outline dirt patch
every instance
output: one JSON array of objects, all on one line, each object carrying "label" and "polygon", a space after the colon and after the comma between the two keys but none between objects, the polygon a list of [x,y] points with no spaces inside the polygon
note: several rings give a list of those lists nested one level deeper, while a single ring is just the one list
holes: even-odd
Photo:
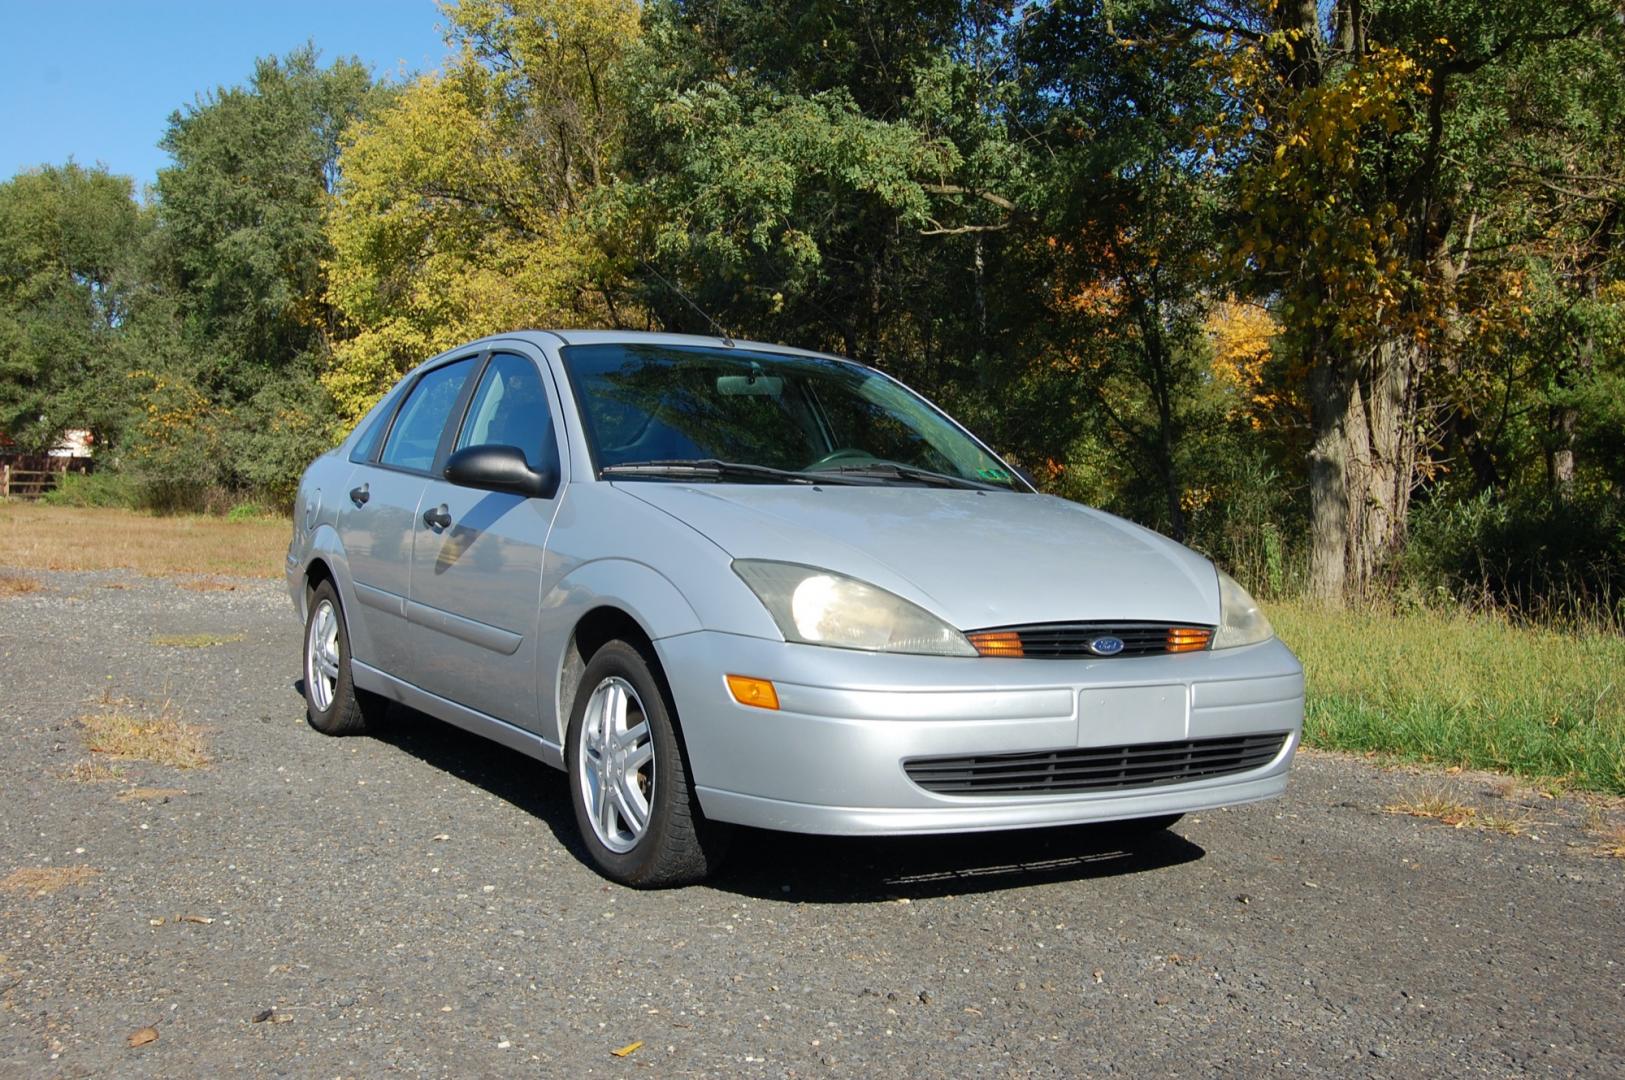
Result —
[{"label": "dirt patch", "polygon": [[158,802],[166,802],[173,798],[181,797],[187,794],[185,790],[176,788],[156,787],[136,787],[120,793],[117,797],[123,801]]},{"label": "dirt patch", "polygon": [[86,865],[61,867],[25,867],[16,869],[0,881],[0,891],[34,897],[48,896],[71,886],[81,884],[98,875],[98,871]]},{"label": "dirt patch", "polygon": [[239,586],[234,583],[215,579],[201,578],[178,583],[177,587],[186,590],[196,592],[226,592],[237,591]]},{"label": "dirt patch", "polygon": [[247,636],[242,633],[224,635],[202,634],[156,635],[150,639],[151,644],[162,647],[185,648],[205,648],[244,641]]}]

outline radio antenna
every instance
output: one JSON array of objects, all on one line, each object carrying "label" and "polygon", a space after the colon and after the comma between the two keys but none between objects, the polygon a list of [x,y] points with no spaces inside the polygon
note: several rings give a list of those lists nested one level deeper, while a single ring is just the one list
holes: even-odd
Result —
[{"label": "radio antenna", "polygon": [[683,290],[663,275],[647,260],[639,260],[644,267],[688,306],[705,320],[725,344],[732,347],[735,343],[723,326],[701,307]]}]

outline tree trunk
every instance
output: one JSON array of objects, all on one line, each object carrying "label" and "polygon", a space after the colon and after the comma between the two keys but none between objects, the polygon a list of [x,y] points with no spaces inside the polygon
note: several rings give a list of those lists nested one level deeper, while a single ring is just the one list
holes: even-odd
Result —
[{"label": "tree trunk", "polygon": [[1311,509],[1311,543],[1310,592],[1316,599],[1339,605],[1344,597],[1350,520],[1347,477],[1347,417],[1351,387],[1337,360],[1312,346],[1307,384],[1311,416],[1312,442],[1309,457],[1309,485]]}]

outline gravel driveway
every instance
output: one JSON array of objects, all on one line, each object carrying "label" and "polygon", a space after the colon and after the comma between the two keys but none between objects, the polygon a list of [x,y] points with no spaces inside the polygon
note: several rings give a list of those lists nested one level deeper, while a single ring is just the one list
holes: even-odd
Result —
[{"label": "gravel driveway", "polygon": [[[1414,776],[1331,755],[1302,755],[1286,800],[1188,818],[1167,835],[1133,843],[1096,828],[911,841],[837,841],[748,832],[717,882],[679,892],[637,893],[606,884],[581,861],[562,774],[401,709],[382,738],[326,739],[307,728],[295,682],[300,627],[277,584],[243,581],[211,593],[123,573],[39,573],[45,592],[0,598],[0,705],[7,745],[0,759],[0,878],[0,1060],[0,1076],[444,1075],[527,1076],[1226,1076],[1306,1070],[1356,1076],[1625,1074],[1625,860],[1598,857],[1578,800],[1539,798],[1482,776]],[[183,772],[137,761],[112,780],[74,780],[73,765],[92,759],[77,719],[120,697],[212,727],[210,767]],[[1383,808],[1441,790],[1520,826],[1522,835],[1450,826]],[[48,888],[14,869],[87,867]]]}]

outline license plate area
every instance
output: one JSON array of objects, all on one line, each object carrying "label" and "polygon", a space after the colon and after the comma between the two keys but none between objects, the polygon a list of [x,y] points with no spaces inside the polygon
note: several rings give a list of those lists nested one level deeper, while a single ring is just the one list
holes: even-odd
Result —
[{"label": "license plate area", "polygon": [[1085,747],[1180,741],[1188,738],[1189,692],[1185,684],[1087,689],[1080,691],[1077,746]]}]

